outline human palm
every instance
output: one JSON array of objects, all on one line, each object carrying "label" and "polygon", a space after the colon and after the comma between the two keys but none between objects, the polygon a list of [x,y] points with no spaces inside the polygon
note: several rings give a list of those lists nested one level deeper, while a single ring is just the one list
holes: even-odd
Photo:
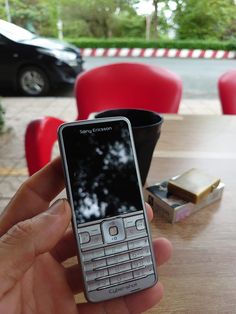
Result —
[{"label": "human palm", "polygon": [[14,286],[13,288],[8,291],[4,297],[0,301],[0,309],[4,309],[0,313],[13,314],[39,314],[43,313],[52,314],[63,314],[67,313],[71,314],[78,313],[77,310],[72,292],[67,282],[64,269],[49,253],[45,253],[37,258],[30,268]]},{"label": "human palm", "polygon": [[[149,289],[127,296],[95,304],[87,303],[76,304],[74,295],[83,290],[80,268],[76,265],[65,268],[62,263],[75,255],[76,249],[72,232],[69,225],[71,212],[68,203],[64,200],[57,201],[48,211],[49,202],[63,189],[63,177],[60,163],[58,159],[27,180],[19,190],[8,206],[0,217],[0,313],[7,314],[71,314],[110,313],[115,314],[140,313],[151,307],[161,299],[163,291],[160,283]],[[154,240],[154,250],[156,257],[158,254],[158,264],[162,264],[170,257],[171,247],[168,241],[164,239]],[[151,209],[147,206],[147,212],[150,220],[152,216]]]}]

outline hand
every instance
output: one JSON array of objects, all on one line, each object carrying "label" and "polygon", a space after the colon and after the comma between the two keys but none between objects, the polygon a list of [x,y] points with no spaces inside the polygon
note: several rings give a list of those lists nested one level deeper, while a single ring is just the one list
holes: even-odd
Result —
[{"label": "hand", "polygon": [[[56,159],[30,178],[23,184],[0,217],[0,313],[15,314],[44,314],[111,313],[141,313],[160,301],[163,294],[163,289],[160,283],[149,289],[127,296],[95,304],[88,303],[76,304],[73,295],[82,291],[82,276],[78,264],[65,269],[61,263],[76,254],[76,249],[72,232],[69,226],[71,217],[71,212],[68,203],[64,200],[57,201],[48,209],[50,203],[64,187],[64,183],[60,159]],[[171,246],[168,240],[164,239],[154,240],[154,251],[160,265],[169,259],[171,252]],[[149,219],[153,218],[151,208],[147,207]]]}]

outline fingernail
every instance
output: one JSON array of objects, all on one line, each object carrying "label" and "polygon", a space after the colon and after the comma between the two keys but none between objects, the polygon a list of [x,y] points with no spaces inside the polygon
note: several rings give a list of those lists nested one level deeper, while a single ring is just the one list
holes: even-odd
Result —
[{"label": "fingernail", "polygon": [[65,200],[63,199],[59,199],[57,200],[50,206],[48,210],[50,213],[51,214],[56,214],[54,215],[62,214],[65,210]]}]

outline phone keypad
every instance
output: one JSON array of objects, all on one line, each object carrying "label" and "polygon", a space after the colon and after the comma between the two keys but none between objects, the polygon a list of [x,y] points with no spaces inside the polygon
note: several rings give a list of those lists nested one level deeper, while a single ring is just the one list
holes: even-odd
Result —
[{"label": "phone keypad", "polygon": [[[107,288],[140,278],[148,276],[154,273],[153,263],[143,214],[139,214],[137,215],[123,218],[123,224],[125,232],[125,239],[121,242],[107,243],[102,235],[100,224],[97,225],[79,229],[79,236],[84,264],[85,274],[88,287],[88,291],[100,290]],[[116,231],[115,219],[111,231],[113,236],[115,232],[119,232],[119,225]]]},{"label": "phone keypad", "polygon": [[110,265],[118,264],[119,263],[129,261],[130,257],[129,259],[129,254],[127,253],[123,254],[122,254],[110,257],[107,257],[107,264]]},{"label": "phone keypad", "polygon": [[147,246],[149,245],[148,238],[146,237],[144,238],[142,238],[137,240],[129,241],[128,243],[128,247],[130,250],[138,248]]},{"label": "phone keypad", "polygon": [[106,255],[110,255],[120,253],[128,250],[128,244],[126,243],[120,243],[122,244],[113,245],[115,246],[110,246],[105,248],[105,253]]},{"label": "phone keypad", "polygon": [[152,274],[153,272],[153,266],[151,265],[147,265],[146,267],[136,270],[133,272],[134,278],[145,277],[148,275]]},{"label": "phone keypad", "polygon": [[100,248],[98,249],[92,250],[84,252],[83,255],[83,260],[86,262],[105,256],[105,253],[104,248]]},{"label": "phone keypad", "polygon": [[104,267],[108,266],[107,265],[106,259],[96,259],[98,260],[93,260],[88,263],[84,263],[84,265],[86,273],[89,271],[91,271]]},{"label": "phone keypad", "polygon": [[136,222],[136,226],[137,230],[141,230],[145,229],[145,224],[144,219],[138,219]]},{"label": "phone keypad", "polygon": [[130,252],[130,258],[132,259],[136,259],[142,257],[147,256],[151,254],[149,246],[148,247],[144,247],[141,249],[140,249],[133,251]]},{"label": "phone keypad", "polygon": [[133,279],[133,277],[132,272],[128,272],[126,273],[122,273],[113,277],[110,278],[110,284],[113,285],[119,284],[126,281]]},{"label": "phone keypad", "polygon": [[92,271],[86,272],[86,277],[87,281],[90,281],[101,278],[102,277],[108,276],[108,269],[102,268],[104,269],[100,269],[96,271]]},{"label": "phone keypad", "polygon": [[109,275],[113,275],[121,272],[130,271],[132,268],[130,261],[129,263],[119,264],[112,267],[108,268]]},{"label": "phone keypad", "polygon": [[89,232],[83,232],[79,234],[80,238],[80,242],[81,244],[85,244],[89,242],[90,242],[90,236]]}]

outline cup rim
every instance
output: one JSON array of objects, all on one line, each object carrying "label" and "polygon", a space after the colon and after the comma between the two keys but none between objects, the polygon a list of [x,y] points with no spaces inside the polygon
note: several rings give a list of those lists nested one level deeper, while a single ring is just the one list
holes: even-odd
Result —
[{"label": "cup rim", "polygon": [[[142,111],[148,113],[153,114],[159,117],[159,121],[158,122],[146,125],[144,124],[145,125],[136,126],[132,126],[132,128],[136,128],[137,129],[145,127],[149,127],[161,125],[163,123],[164,119],[162,115],[154,111],[144,109],[134,108],[114,108],[110,109],[106,109],[102,111],[98,112],[95,114],[95,118],[100,114],[110,111],[111,112],[124,110],[122,111],[137,111],[141,112]],[[128,118],[126,119],[130,119],[128,117],[124,116],[121,114],[118,115],[121,116]],[[100,118],[105,118],[106,117],[102,117]],[[99,118],[101,117],[98,117]]]}]

